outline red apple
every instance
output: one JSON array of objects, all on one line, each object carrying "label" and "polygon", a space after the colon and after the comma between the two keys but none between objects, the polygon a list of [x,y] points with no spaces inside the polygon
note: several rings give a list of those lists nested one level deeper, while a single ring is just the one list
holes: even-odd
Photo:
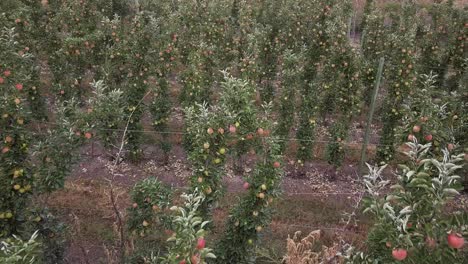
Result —
[{"label": "red apple", "polygon": [[253,135],[251,134],[249,134],[245,137],[249,140],[253,139]]},{"label": "red apple", "polygon": [[222,128],[218,128],[218,133],[220,134],[224,134],[224,129]]},{"label": "red apple", "polygon": [[198,255],[193,255],[191,258],[191,264],[198,264],[200,259]]},{"label": "red apple", "polygon": [[187,261],[183,260],[178,263],[180,264],[186,264],[186,262]]},{"label": "red apple", "polygon": [[425,136],[425,140],[428,141],[432,141],[433,137],[431,134],[429,134]]},{"label": "red apple", "polygon": [[451,248],[459,249],[463,247],[464,243],[464,239],[460,234],[454,233],[452,233],[448,235],[447,239],[448,243]]},{"label": "red apple", "polygon": [[277,161],[273,163],[274,168],[279,168],[281,164]]},{"label": "red apple", "polygon": [[21,91],[23,89],[23,85],[20,83],[19,83],[15,85],[16,89],[19,91]]},{"label": "red apple", "polygon": [[434,238],[430,237],[426,237],[426,240],[425,241],[428,248],[433,249],[436,247],[436,240]]},{"label": "red apple", "polygon": [[413,127],[413,132],[416,133],[420,132],[421,128],[420,126],[416,125]]},{"label": "red apple", "polygon": [[197,242],[197,249],[200,250],[204,248],[205,248],[206,242],[204,238],[202,237],[200,237]]},{"label": "red apple", "polygon": [[413,134],[409,134],[407,139],[409,140],[407,141],[413,142],[415,138]]},{"label": "red apple", "polygon": [[455,148],[454,144],[450,143],[447,145],[447,149],[450,151],[451,151]]},{"label": "red apple", "polygon": [[401,249],[397,248],[399,249],[393,249],[392,254],[393,258],[399,261],[401,261],[405,259],[406,259],[407,255],[407,251],[405,249]]},{"label": "red apple", "polygon": [[257,131],[258,135],[263,136],[264,134],[264,130],[262,128],[258,128]]},{"label": "red apple", "polygon": [[246,189],[248,189],[250,185],[248,184],[250,183],[246,182],[243,184],[243,188]]},{"label": "red apple", "polygon": [[3,84],[4,82],[4,80],[1,76],[0,78],[0,84]]},{"label": "red apple", "polygon": [[85,134],[85,138],[87,139],[91,139],[92,138],[92,134],[90,132],[86,132]]},{"label": "red apple", "polygon": [[215,133],[214,132],[212,128],[208,128],[207,131],[207,133],[211,135],[211,134]]},{"label": "red apple", "polygon": [[7,77],[11,75],[11,71],[9,70],[5,70],[4,72],[4,76]]},{"label": "red apple", "polygon": [[229,130],[230,133],[236,133],[236,127],[234,125],[230,125]]}]

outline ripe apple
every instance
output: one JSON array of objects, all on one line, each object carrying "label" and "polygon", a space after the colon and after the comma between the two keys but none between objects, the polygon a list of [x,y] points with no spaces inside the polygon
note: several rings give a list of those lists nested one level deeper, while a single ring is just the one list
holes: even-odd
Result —
[{"label": "ripe apple", "polygon": [[197,245],[197,249],[200,250],[204,248],[205,248],[206,242],[204,238],[203,237],[199,237],[201,238],[198,238]]},{"label": "ripe apple", "polygon": [[393,249],[392,254],[393,258],[399,261],[401,261],[405,259],[406,259],[407,255],[407,251],[404,249],[403,249],[397,248],[399,249]]},{"label": "ripe apple", "polygon": [[5,142],[10,143],[14,140],[13,139],[11,136],[6,136],[5,138]]},{"label": "ripe apple", "polygon": [[222,128],[218,128],[218,133],[220,134],[224,134],[224,129]]},{"label": "ripe apple", "polygon": [[447,238],[448,243],[451,248],[459,249],[463,247],[464,243],[464,239],[460,234],[454,233],[453,232],[449,234]]},{"label": "ripe apple", "polygon": [[199,182],[197,183],[202,183],[203,182],[203,178],[202,177],[198,177],[197,181]]},{"label": "ripe apple", "polygon": [[263,226],[257,226],[256,229],[257,232],[261,232],[263,228],[261,227]]},{"label": "ripe apple", "polygon": [[413,142],[415,138],[413,134],[409,134],[407,139],[409,139],[407,140]]},{"label": "ripe apple", "polygon": [[149,224],[145,219],[142,224],[145,228],[146,227],[150,225]]},{"label": "ripe apple", "polygon": [[23,88],[23,84],[19,83],[15,85],[15,88],[19,91],[21,91]]},{"label": "ripe apple", "polygon": [[415,133],[419,133],[421,129],[421,127],[417,125],[413,126],[413,132]]},{"label": "ripe apple", "polygon": [[18,190],[22,187],[21,186],[17,184],[13,186],[14,190]]},{"label": "ripe apple", "polygon": [[249,140],[253,139],[253,135],[251,134],[249,134],[245,137]]},{"label": "ripe apple", "polygon": [[264,130],[262,128],[258,128],[257,130],[257,134],[261,136],[265,135],[264,134]]},{"label": "ripe apple", "polygon": [[455,148],[454,144],[450,143],[447,145],[447,149],[450,151],[451,151]]},{"label": "ripe apple", "polygon": [[199,263],[199,259],[198,255],[194,255],[192,256],[191,257],[191,264],[198,264]]},{"label": "ripe apple", "polygon": [[428,141],[432,141],[433,137],[431,134],[429,134],[425,136],[425,140]]},{"label": "ripe apple", "polygon": [[243,188],[247,190],[249,187],[250,186],[248,182],[246,182],[243,184]]},{"label": "ripe apple", "polygon": [[4,76],[7,77],[11,75],[11,71],[9,70],[5,70],[4,72]]},{"label": "ripe apple", "polygon": [[2,149],[2,153],[4,154],[8,152],[9,152],[10,148],[9,147],[5,147]]},{"label": "ripe apple", "polygon": [[4,82],[4,80],[1,76],[0,78],[0,84],[3,84]]},{"label": "ripe apple", "polygon": [[278,168],[282,165],[277,161],[275,161],[273,164],[274,168]]},{"label": "ripe apple", "polygon": [[213,135],[214,131],[211,127],[207,129],[207,133],[211,135],[212,133]]},{"label": "ripe apple", "polygon": [[236,133],[236,127],[232,125],[230,125],[229,130],[230,133]]},{"label": "ripe apple", "polygon": [[135,208],[139,207],[138,206],[138,204],[137,203],[133,203],[132,207]]},{"label": "ripe apple", "polygon": [[90,132],[86,132],[85,134],[85,138],[87,139],[91,139],[92,138],[92,134]]},{"label": "ripe apple", "polygon": [[430,237],[426,237],[426,238],[425,242],[428,248],[433,249],[436,247],[436,240],[434,238]]},{"label": "ripe apple", "polygon": [[264,199],[265,198],[265,194],[262,192],[257,195],[259,197],[257,198]]},{"label": "ripe apple", "polygon": [[187,264],[185,260],[183,260],[178,263],[180,264]]}]

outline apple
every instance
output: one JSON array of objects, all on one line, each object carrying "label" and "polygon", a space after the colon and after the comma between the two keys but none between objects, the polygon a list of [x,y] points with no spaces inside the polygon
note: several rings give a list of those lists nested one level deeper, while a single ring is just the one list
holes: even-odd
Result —
[{"label": "apple", "polygon": [[392,254],[393,258],[399,261],[401,261],[405,259],[406,259],[407,255],[407,251],[404,249],[403,249],[397,248],[399,249],[393,249]]},{"label": "apple", "polygon": [[207,143],[204,143],[203,147],[205,148],[203,149],[208,149],[210,146],[210,144],[206,142]]},{"label": "apple", "polygon": [[183,260],[178,263],[180,264],[186,264],[188,263],[184,260]]},{"label": "apple", "polygon": [[200,250],[204,248],[205,248],[206,242],[204,238],[203,237],[199,237],[201,238],[198,238],[197,245],[197,249]]},{"label": "apple", "polygon": [[432,141],[433,137],[431,134],[429,134],[425,136],[425,140],[428,141]]},{"label": "apple", "polygon": [[236,126],[230,125],[229,130],[230,133],[236,133]]},{"label": "apple", "polygon": [[433,249],[436,247],[436,240],[434,238],[430,237],[426,237],[426,238],[425,242],[428,248]]},{"label": "apple", "polygon": [[4,82],[4,80],[1,76],[0,78],[0,84],[3,84]]},{"label": "apple", "polygon": [[145,228],[146,227],[150,225],[149,224],[145,219],[142,224]]},{"label": "apple", "polygon": [[5,142],[10,143],[14,140],[13,139],[11,136],[6,136],[5,138]]},{"label": "apple", "polygon": [[455,148],[454,144],[450,143],[447,145],[447,149],[450,151],[451,151]]},{"label": "apple", "polygon": [[4,71],[4,76],[7,77],[11,75],[11,71],[7,70]]},{"label": "apple", "polygon": [[415,133],[419,133],[421,129],[421,127],[417,125],[413,126],[413,132]]},{"label": "apple", "polygon": [[218,128],[218,133],[220,134],[224,134],[224,129],[222,128]]},{"label": "apple", "polygon": [[256,229],[257,232],[261,232],[263,228],[261,227],[263,226],[257,226]]},{"label": "apple", "polygon": [[138,204],[137,203],[133,203],[132,207],[135,208],[139,207],[138,206]]},{"label": "apple", "polygon": [[226,153],[226,149],[225,148],[221,148],[219,151],[220,154],[224,155]]},{"label": "apple", "polygon": [[386,242],[386,247],[389,248],[393,247],[392,246],[392,243],[389,241]]},{"label": "apple", "polygon": [[17,184],[13,186],[14,191],[15,190],[19,190],[21,187],[21,186]]},{"label": "apple", "polygon": [[18,98],[17,97],[14,101],[16,105],[20,104],[21,102],[22,101]]},{"label": "apple", "polygon": [[409,134],[407,139],[409,139],[407,140],[413,142],[415,138],[413,134]]},{"label": "apple", "polygon": [[191,258],[191,264],[198,264],[199,263],[199,259],[198,255],[193,255]]},{"label": "apple", "polygon": [[91,139],[92,138],[92,134],[90,132],[86,132],[85,134],[85,138],[87,139]]},{"label": "apple", "polygon": [[197,181],[199,182],[197,183],[202,183],[203,182],[203,178],[202,177],[198,177]]},{"label": "apple", "polygon": [[154,211],[158,211],[159,209],[159,207],[157,205],[153,205],[152,208]]},{"label": "apple", "polygon": [[212,133],[213,135],[214,131],[212,128],[208,128],[207,131],[207,133],[211,135]]},{"label": "apple", "polygon": [[247,190],[249,187],[250,186],[248,182],[246,182],[243,184],[243,188]]},{"label": "apple", "polygon": [[267,188],[268,187],[264,184],[262,184],[261,187],[262,190],[266,190]]},{"label": "apple", "polygon": [[274,169],[275,168],[279,168],[281,164],[277,161],[276,160],[273,164]]},{"label": "apple", "polygon": [[262,128],[258,128],[257,130],[257,134],[261,136],[265,135],[264,134],[264,130]]},{"label": "apple", "polygon": [[15,85],[15,88],[19,91],[21,91],[23,88],[23,84],[19,83]]},{"label": "apple", "polygon": [[454,233],[453,232],[449,234],[447,238],[448,243],[451,248],[459,249],[463,247],[464,243],[464,239],[460,234]]},{"label": "apple", "polygon": [[265,194],[262,192],[257,195],[259,197],[257,198],[264,199],[265,198]]},{"label": "apple", "polygon": [[253,135],[251,134],[249,134],[245,137],[249,140],[253,139]]}]

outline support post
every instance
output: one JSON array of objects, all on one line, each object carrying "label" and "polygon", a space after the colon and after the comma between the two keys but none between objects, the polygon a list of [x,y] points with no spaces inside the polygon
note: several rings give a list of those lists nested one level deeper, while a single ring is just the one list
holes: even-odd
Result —
[{"label": "support post", "polygon": [[361,158],[359,166],[359,174],[362,175],[363,173],[364,166],[366,161],[367,147],[369,140],[371,129],[372,121],[375,109],[375,106],[376,100],[380,86],[384,63],[384,57],[382,57],[379,62],[378,71],[376,77],[376,79],[370,106],[367,122],[363,145],[362,146],[361,154]]}]

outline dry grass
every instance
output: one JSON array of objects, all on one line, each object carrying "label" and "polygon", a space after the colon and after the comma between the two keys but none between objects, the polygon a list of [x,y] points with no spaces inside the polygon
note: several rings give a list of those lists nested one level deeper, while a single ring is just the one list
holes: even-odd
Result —
[{"label": "dry grass", "polygon": [[287,242],[287,251],[286,255],[283,260],[285,264],[313,264],[334,263],[339,264],[344,263],[342,259],[338,256],[341,247],[335,243],[330,247],[325,246],[320,244],[320,240],[322,236],[322,230],[317,230],[312,232],[307,236],[303,238],[300,238],[301,232],[296,232],[292,238],[288,237]]}]

